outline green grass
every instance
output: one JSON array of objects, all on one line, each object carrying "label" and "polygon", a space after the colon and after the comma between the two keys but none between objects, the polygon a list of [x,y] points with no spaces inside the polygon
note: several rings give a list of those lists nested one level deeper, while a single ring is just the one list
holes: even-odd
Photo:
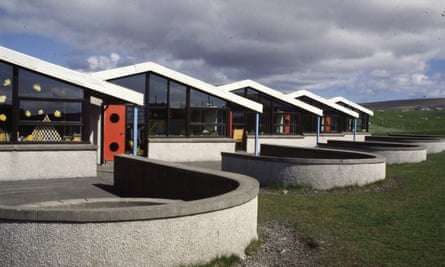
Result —
[{"label": "green grass", "polygon": [[380,135],[393,132],[406,133],[440,134],[445,134],[445,111],[375,111],[373,117],[371,117],[370,132],[374,135]]},{"label": "green grass", "polygon": [[[285,195],[281,194],[261,193],[259,199],[259,221],[280,220],[292,223],[298,231],[304,235],[315,244],[326,244],[327,250],[319,260],[321,266],[443,266],[445,259],[445,178],[444,170],[445,161],[445,153],[430,156],[426,163],[387,166],[387,181],[394,180],[400,182],[400,186],[381,192],[363,192],[359,188],[339,189],[330,194],[319,194],[307,195],[307,189],[289,188],[289,193]],[[369,189],[383,185],[379,183],[378,185],[371,185]],[[299,194],[303,189],[305,194]]]}]

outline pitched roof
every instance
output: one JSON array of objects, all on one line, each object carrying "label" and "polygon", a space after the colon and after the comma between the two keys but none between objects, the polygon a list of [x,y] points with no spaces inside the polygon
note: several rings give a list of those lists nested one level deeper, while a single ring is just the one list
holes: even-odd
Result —
[{"label": "pitched roof", "polygon": [[107,80],[148,72],[153,72],[174,80],[209,94],[234,103],[255,111],[262,113],[263,108],[262,104],[253,101],[235,94],[221,90],[210,84],[187,75],[183,74],[160,65],[152,62],[147,62],[138,64],[92,73],[93,76],[100,79]]},{"label": "pitched roof", "polygon": [[330,98],[329,101],[331,101],[335,103],[344,103],[344,104],[369,115],[372,116],[374,115],[374,112],[371,110],[363,106],[349,100],[343,97],[339,96],[338,97]]},{"label": "pitched roof", "polygon": [[294,106],[300,108],[317,115],[322,117],[323,111],[318,108],[303,102],[299,100],[288,97],[284,94],[271,88],[270,88],[252,80],[243,80],[219,86],[217,87],[226,91],[232,91],[248,87],[252,88],[258,91]]},{"label": "pitched roof", "polygon": [[299,98],[304,96],[312,99],[318,102],[328,106],[338,111],[348,115],[352,117],[357,118],[359,117],[359,114],[347,108],[335,103],[315,94],[306,90],[301,90],[287,94],[288,97],[295,98]]},{"label": "pitched roof", "polygon": [[104,81],[87,74],[76,71],[32,57],[10,49],[0,46],[0,60],[6,62],[25,68],[32,71],[40,73],[53,78],[59,79],[95,92],[101,95],[110,96],[119,100],[143,106],[144,100],[143,94],[136,91],[107,82]]}]

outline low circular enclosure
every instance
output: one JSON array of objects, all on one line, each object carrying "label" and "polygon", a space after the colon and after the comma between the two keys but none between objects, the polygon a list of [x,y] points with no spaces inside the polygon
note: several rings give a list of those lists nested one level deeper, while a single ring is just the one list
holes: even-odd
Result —
[{"label": "low circular enclosure", "polygon": [[254,177],[259,180],[261,185],[273,185],[277,184],[310,186],[317,189],[326,189],[354,185],[363,185],[385,179],[386,173],[386,166],[385,159],[381,156],[369,153],[317,148],[306,148],[283,146],[267,145],[263,144],[261,147],[261,152],[259,156],[245,153],[223,153],[222,158],[222,170],[240,173]]},{"label": "low circular enclosure", "polygon": [[15,206],[0,206],[0,243],[1,249],[0,266],[33,266],[54,265],[71,266],[174,266],[194,264],[222,255],[233,254],[244,255],[244,250],[250,241],[257,238],[257,198],[259,185],[256,180],[246,176],[237,174],[210,170],[122,155],[115,158],[114,187],[119,193],[120,198],[103,199],[81,199],[31,203]]},{"label": "low circular enclosure", "polygon": [[324,148],[344,149],[362,152],[374,153],[385,157],[387,165],[388,164],[415,163],[425,161],[427,158],[427,151],[425,147],[413,144],[394,143],[369,141],[363,142],[342,141],[334,140],[328,140],[326,144],[318,144],[319,147]]},{"label": "low circular enclosure", "polygon": [[399,135],[397,136],[366,136],[365,141],[387,142],[396,143],[401,143],[414,145],[423,146],[427,148],[427,154],[439,153],[445,150],[445,138],[437,136],[417,135]]}]

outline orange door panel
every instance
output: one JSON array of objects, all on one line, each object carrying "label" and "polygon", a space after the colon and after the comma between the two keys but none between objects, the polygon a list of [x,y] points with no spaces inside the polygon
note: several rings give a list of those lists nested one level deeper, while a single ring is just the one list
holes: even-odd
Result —
[{"label": "orange door panel", "polygon": [[121,154],[125,153],[125,125],[126,117],[125,119],[126,109],[125,105],[108,105],[105,110],[104,115],[104,160],[109,161],[113,161],[116,154]]}]

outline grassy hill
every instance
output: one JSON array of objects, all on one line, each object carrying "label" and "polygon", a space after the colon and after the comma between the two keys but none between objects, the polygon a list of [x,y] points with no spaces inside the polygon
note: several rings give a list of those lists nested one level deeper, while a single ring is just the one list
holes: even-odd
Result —
[{"label": "grassy hill", "polygon": [[431,110],[427,111],[417,110],[410,111],[392,110],[379,110],[374,112],[374,116],[371,117],[370,126],[370,132],[374,135],[381,135],[398,132],[399,133],[413,133],[426,134],[445,135],[445,110]]}]

